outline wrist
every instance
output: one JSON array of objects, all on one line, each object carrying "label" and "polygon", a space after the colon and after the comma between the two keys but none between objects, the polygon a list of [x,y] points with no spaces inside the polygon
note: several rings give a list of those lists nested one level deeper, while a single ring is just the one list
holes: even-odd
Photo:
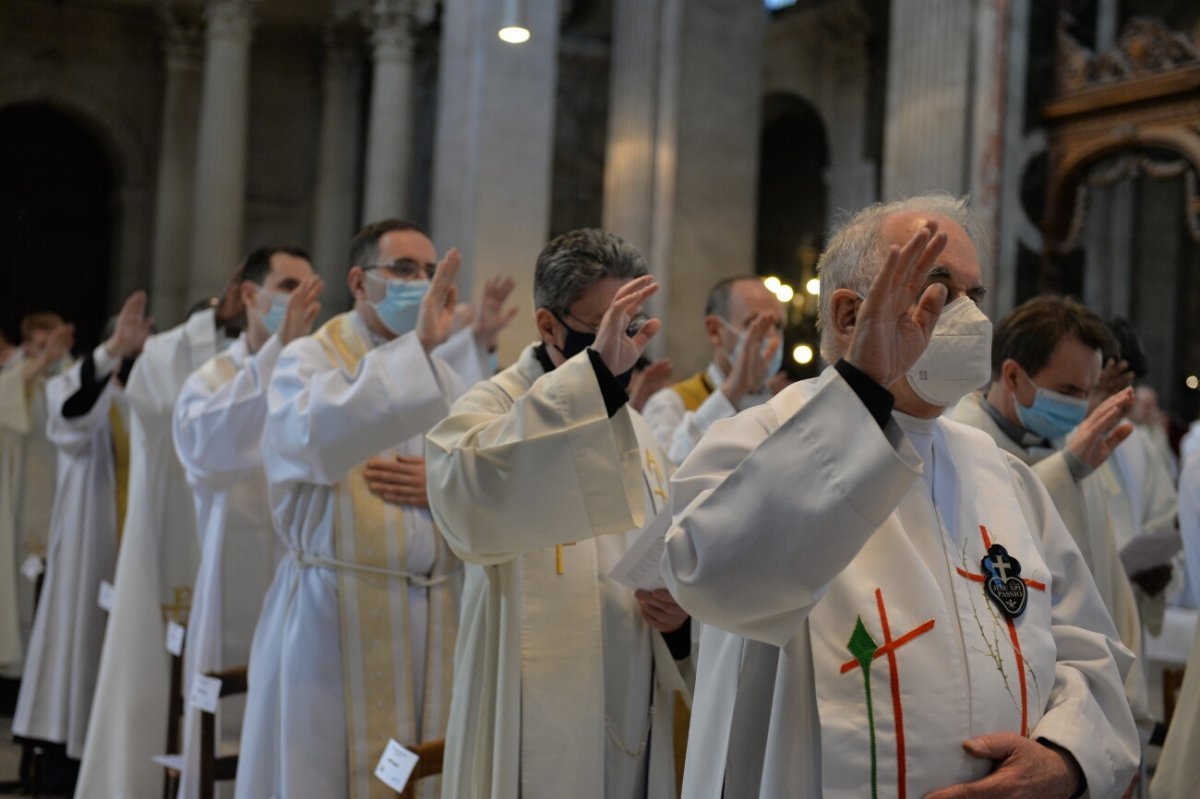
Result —
[{"label": "wrist", "polygon": [[1086,779],[1078,762],[1068,750],[1044,738],[1039,738],[1036,742],[1048,749],[1062,761],[1067,778],[1067,796],[1073,799],[1082,795],[1086,788]]},{"label": "wrist", "polygon": [[726,380],[722,385],[720,390],[730,402],[735,405],[744,397],[746,390],[742,387],[735,384],[730,380]]}]

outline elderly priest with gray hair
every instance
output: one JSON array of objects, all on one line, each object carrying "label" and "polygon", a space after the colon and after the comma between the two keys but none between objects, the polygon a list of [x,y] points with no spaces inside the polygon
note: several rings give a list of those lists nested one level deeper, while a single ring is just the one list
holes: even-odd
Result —
[{"label": "elderly priest with gray hair", "polygon": [[686,797],[864,796],[963,797],[1120,797],[1138,764],[1138,737],[1121,683],[1132,657],[1122,646],[1087,567],[1043,487],[1023,463],[999,450],[990,437],[941,417],[944,409],[988,380],[991,324],[976,305],[984,290],[965,203],[933,195],[865,209],[835,234],[821,260],[822,354],[832,365],[820,377],[790,386],[766,404],[714,425],[673,479],[674,521],[664,553],[664,574],[678,602],[699,620],[731,632],[702,640],[684,790]]}]

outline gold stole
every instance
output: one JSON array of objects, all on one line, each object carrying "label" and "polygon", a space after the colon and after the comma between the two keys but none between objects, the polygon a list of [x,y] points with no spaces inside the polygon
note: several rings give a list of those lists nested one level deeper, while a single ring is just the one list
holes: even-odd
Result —
[{"label": "gold stole", "polygon": [[[412,661],[405,532],[402,512],[368,491],[363,464],[357,465],[335,486],[334,535],[339,594],[340,629],[351,798],[394,799],[395,793],[372,775],[390,737],[405,745],[418,744]],[[430,581],[425,672],[425,709],[422,724],[423,738],[432,739],[442,736],[449,702],[454,636],[439,636],[438,631],[457,620],[448,576],[456,566],[440,537],[435,537],[438,551]],[[333,318],[314,334],[334,367],[354,375],[368,350],[352,323],[352,311]],[[403,654],[397,657],[397,641]]]},{"label": "gold stole", "polygon": [[670,386],[682,399],[686,411],[695,412],[700,406],[713,392],[705,372],[700,372],[685,380]]},{"label": "gold stole", "polygon": [[120,544],[127,507],[130,460],[130,444],[128,431],[115,400],[110,400],[109,417],[112,440],[114,463],[114,473],[116,496],[116,543]]}]

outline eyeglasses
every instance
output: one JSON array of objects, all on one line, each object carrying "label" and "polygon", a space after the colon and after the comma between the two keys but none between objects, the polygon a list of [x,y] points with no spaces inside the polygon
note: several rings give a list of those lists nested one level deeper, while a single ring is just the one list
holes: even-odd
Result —
[{"label": "eyeglasses", "polygon": [[[580,319],[572,314],[568,311],[563,311],[561,316],[554,314],[563,325],[567,326],[564,317],[568,317],[585,328],[587,333],[596,334],[599,329],[599,324],[590,324]],[[631,337],[634,336],[649,319],[648,315],[644,313],[638,313],[631,320],[626,329],[626,335]]]},{"label": "eyeglasses", "polygon": [[412,259],[398,259],[388,263],[375,264],[364,267],[364,272],[377,269],[383,270],[394,279],[403,280],[421,280],[425,279],[432,280],[437,268],[437,263],[421,263]]}]

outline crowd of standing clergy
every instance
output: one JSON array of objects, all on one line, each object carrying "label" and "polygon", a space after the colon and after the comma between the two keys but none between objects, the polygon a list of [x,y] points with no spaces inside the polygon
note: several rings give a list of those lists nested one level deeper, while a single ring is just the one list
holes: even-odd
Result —
[{"label": "crowd of standing clergy", "polygon": [[[216,754],[236,755],[236,777],[216,789],[238,799],[392,798],[412,779],[410,796],[462,799],[741,797],[1186,797],[1200,775],[1200,638],[1168,728],[1150,707],[1145,648],[1174,607],[1200,607],[1200,431],[1172,450],[1150,397],[1131,388],[1147,367],[1135,331],[1062,296],[1035,297],[993,325],[979,306],[986,293],[977,228],[965,201],[936,193],[867,207],[837,227],[819,261],[822,374],[793,384],[784,371],[781,304],[752,274],[718,281],[693,324],[713,349],[707,368],[678,382],[645,356],[662,323],[645,312],[658,288],[644,255],[615,235],[587,228],[553,238],[532,263],[534,340],[504,369],[496,361],[497,338],[518,312],[511,278],[489,280],[475,303],[459,302],[457,250],[440,252],[421,226],[394,218],[367,225],[350,242],[346,278],[354,305],[317,326],[324,286],[302,248],[255,248],[234,269],[222,296],[199,302],[178,327],[157,332],[142,291],[127,298],[101,343],[75,357],[74,328],[52,312],[27,315],[15,345],[0,339],[0,675],[20,681],[12,730],[25,747],[24,788],[39,791],[56,754],[79,798],[211,797],[202,723],[213,723]],[[244,696],[226,696],[220,680],[245,684]]]}]

